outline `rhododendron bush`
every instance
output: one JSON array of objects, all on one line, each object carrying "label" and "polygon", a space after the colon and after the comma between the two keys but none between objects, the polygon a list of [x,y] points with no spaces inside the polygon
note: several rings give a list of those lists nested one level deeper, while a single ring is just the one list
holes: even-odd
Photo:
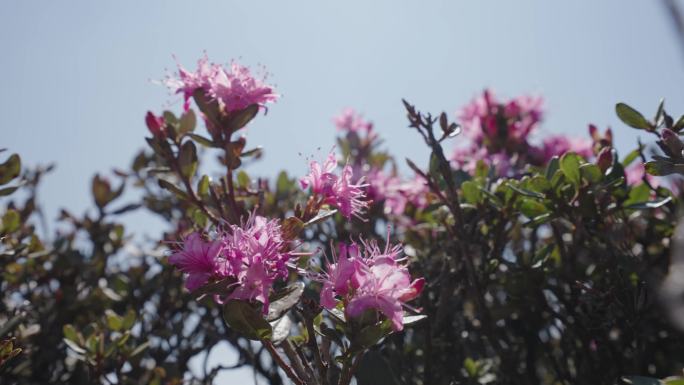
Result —
[{"label": "rhododendron bush", "polygon": [[[314,155],[296,176],[282,172],[273,180],[249,175],[247,165],[269,149],[251,145],[245,127],[254,119],[268,120],[267,112],[280,97],[267,78],[233,61],[229,66],[211,63],[205,55],[193,70],[180,66],[162,82],[184,102],[177,111],[149,111],[143,120],[148,129],[147,148],[137,155],[128,170],[116,169],[111,176],[95,176],[91,183],[95,210],[78,215],[62,209],[57,233],[43,235],[36,191],[50,167],[25,168],[18,154],[7,155],[0,167],[0,190],[4,203],[1,225],[0,381],[4,383],[212,384],[220,373],[243,367],[252,368],[257,382],[275,384],[554,384],[677,383],[684,367],[682,237],[677,227],[681,184],[676,174],[684,174],[684,117],[674,120],[661,102],[652,120],[622,102],[615,107],[623,127],[577,129],[575,136],[542,134],[543,100],[537,95],[506,99],[487,89],[455,113],[429,114],[404,100],[408,127],[396,132],[425,143],[430,159],[395,159],[371,120],[349,108],[332,120],[339,138],[328,154]],[[125,215],[134,210],[158,216],[168,225],[156,240],[144,240],[127,230]],[[614,147],[612,138],[634,127],[653,139],[624,154]],[[237,362],[208,353],[224,342],[237,352]]]}]

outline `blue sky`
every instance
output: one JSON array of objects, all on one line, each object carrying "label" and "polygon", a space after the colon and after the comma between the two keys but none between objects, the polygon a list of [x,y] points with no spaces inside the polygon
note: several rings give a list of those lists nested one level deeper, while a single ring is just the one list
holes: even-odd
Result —
[{"label": "blue sky", "polygon": [[[373,120],[391,151],[400,158],[409,157],[424,165],[428,152],[406,126],[401,98],[406,98],[428,112],[454,111],[487,86],[505,97],[525,93],[543,94],[546,100],[544,131],[586,136],[587,123],[614,127],[619,149],[633,148],[637,133],[617,122],[613,104],[622,100],[651,115],[663,96],[674,115],[684,114],[684,62],[661,1],[619,0],[583,1],[398,1],[394,0],[300,1],[77,1],[67,2],[10,0],[0,3],[0,69],[4,77],[0,99],[2,146],[21,154],[27,165],[57,162],[57,170],[47,179],[40,193],[49,217],[55,217],[60,206],[79,212],[90,206],[89,185],[91,174],[129,166],[133,154],[144,146],[146,110],[181,109],[180,100],[149,80],[163,78],[166,69],[174,69],[173,53],[188,67],[206,50],[212,60],[225,63],[234,57],[249,65],[265,64],[283,98],[249,128],[248,143],[265,146],[266,158],[249,169],[251,174],[270,176],[282,168],[300,175],[306,170],[304,155],[319,154],[333,145],[335,131],[330,118],[346,106],[355,107]],[[131,227],[156,234],[158,223],[144,219]]]}]

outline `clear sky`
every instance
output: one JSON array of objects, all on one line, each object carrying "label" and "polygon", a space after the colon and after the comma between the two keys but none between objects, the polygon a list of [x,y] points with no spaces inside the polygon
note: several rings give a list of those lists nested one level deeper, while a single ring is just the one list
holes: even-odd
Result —
[{"label": "clear sky", "polygon": [[[302,155],[319,154],[333,145],[335,131],[330,118],[344,107],[355,107],[373,121],[393,153],[400,158],[409,157],[425,165],[428,151],[419,143],[417,134],[407,129],[401,99],[406,98],[428,112],[454,111],[487,86],[503,96],[531,93],[542,94],[546,100],[545,131],[585,135],[587,123],[613,127],[622,151],[634,146],[637,133],[617,122],[613,104],[623,100],[651,116],[662,96],[674,115],[684,114],[684,61],[661,1],[628,0],[518,1],[471,0],[415,1],[382,0],[238,1],[42,1],[8,0],[0,3],[0,72],[4,77],[0,99],[0,146],[20,153],[27,165],[57,162],[57,169],[47,180],[40,192],[49,216],[54,218],[60,206],[79,212],[90,206],[89,187],[91,174],[129,166],[133,154],[144,146],[147,133],[143,120],[146,110],[181,109],[180,100],[149,80],[163,78],[166,69],[174,69],[173,53],[189,68],[205,50],[213,61],[227,62],[234,57],[249,65],[265,64],[283,98],[248,128],[248,143],[265,146],[267,156],[249,172],[270,177],[282,168],[300,175],[307,169]],[[144,220],[133,225],[157,234],[156,222]]]}]

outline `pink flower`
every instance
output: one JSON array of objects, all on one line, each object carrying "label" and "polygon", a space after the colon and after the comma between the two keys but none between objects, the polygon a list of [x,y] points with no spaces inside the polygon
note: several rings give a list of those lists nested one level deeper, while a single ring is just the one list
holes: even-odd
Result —
[{"label": "pink flower", "polygon": [[251,217],[244,226],[230,225],[230,231],[221,234],[222,250],[220,257],[224,265],[228,275],[236,279],[236,288],[226,297],[229,299],[256,300],[264,304],[264,312],[268,312],[268,295],[274,281],[279,278],[284,280],[288,275],[287,263],[292,255],[284,251],[286,245],[282,235],[282,230],[277,220],[269,220],[257,215]]},{"label": "pink flower", "polygon": [[538,97],[521,96],[502,103],[498,101],[491,90],[485,89],[481,96],[475,98],[459,112],[458,117],[463,127],[465,134],[478,144],[484,142],[488,146],[502,147],[507,146],[501,141],[511,141],[517,143],[525,142],[527,137],[537,126],[543,117],[542,109],[543,99]]},{"label": "pink flower", "polygon": [[206,55],[198,60],[197,70],[193,72],[187,70],[182,65],[178,64],[178,78],[167,78],[165,84],[175,92],[184,94],[186,111],[189,107],[189,100],[196,90],[202,90],[208,98],[218,101],[221,108],[225,113],[241,110],[251,105],[256,104],[263,107],[266,103],[276,101],[279,96],[275,94],[272,86],[266,84],[266,75],[259,79],[253,76],[248,68],[235,62],[231,63],[230,70],[220,65],[209,62],[208,57]]},{"label": "pink flower", "polygon": [[388,174],[380,169],[372,169],[368,175],[368,196],[374,201],[380,201],[384,202],[384,210],[386,214],[400,215],[404,214],[406,207],[409,203],[418,208],[423,208],[427,206],[427,195],[429,190],[422,179],[417,176],[408,180],[403,180],[398,176]]},{"label": "pink flower", "polygon": [[359,133],[363,131],[366,133],[371,133],[374,124],[363,119],[363,117],[359,114],[352,108],[347,108],[339,115],[333,119],[334,123],[338,130],[342,131]]},{"label": "pink flower", "polygon": [[189,290],[194,290],[206,284],[211,280],[229,278],[232,282],[225,293],[215,293],[215,299],[221,303],[226,299],[253,300],[263,303],[264,314],[268,311],[270,290],[277,279],[286,279],[289,273],[287,264],[292,255],[286,250],[287,245],[282,236],[282,230],[277,220],[270,220],[253,214],[242,226],[232,225],[225,231],[219,232],[214,241],[206,242],[196,233],[191,234],[183,243],[183,250],[172,255],[168,260],[182,271],[189,274],[186,285]]},{"label": "pink flower", "polygon": [[635,162],[626,168],[625,171],[626,183],[631,186],[635,186],[643,183],[644,176],[652,186],[656,189],[660,184],[658,179],[646,173],[645,168],[643,163],[639,162]]},{"label": "pink flower", "polygon": [[300,179],[300,185],[302,189],[306,189],[310,187],[313,194],[331,194],[334,185],[337,179],[337,176],[333,174],[337,166],[337,161],[334,152],[330,152],[326,160],[321,166],[316,160],[310,162],[310,173]]},{"label": "pink flower", "polygon": [[593,156],[593,144],[591,140],[583,138],[579,138],[567,137],[563,135],[554,135],[545,138],[539,150],[544,163],[548,162],[553,156],[560,156],[567,152],[574,152],[585,158],[589,158]]},{"label": "pink flower", "polygon": [[224,276],[223,272],[219,267],[218,257],[221,250],[221,242],[217,241],[204,242],[198,233],[193,233],[187,237],[183,243],[183,249],[170,256],[169,262],[177,267],[183,272],[188,274],[185,287],[189,290],[194,290],[207,283],[211,277],[215,277]]},{"label": "pink flower", "polygon": [[322,165],[315,161],[310,162],[310,173],[300,179],[300,186],[304,189],[310,188],[315,197],[319,198],[322,204],[327,204],[338,208],[341,214],[349,220],[353,215],[361,219],[361,217],[369,206],[369,202],[365,200],[366,195],[363,189],[367,185],[363,183],[363,178],[355,183],[352,182],[353,174],[352,168],[348,163],[344,166],[340,175],[334,173],[337,164],[334,153],[335,152],[331,152],[326,160]]},{"label": "pink flower", "polygon": [[400,246],[387,246],[383,252],[375,242],[362,242],[365,255],[363,255],[358,245],[342,246],[340,256],[337,262],[328,265],[328,270],[323,279],[323,288],[321,292],[321,305],[326,308],[331,309],[337,305],[336,297],[340,297],[345,306],[345,313],[349,319],[360,316],[367,310],[375,310],[379,312],[390,320],[395,331],[403,330],[403,309],[404,303],[418,297],[425,283],[422,278],[411,281],[409,271],[397,258],[400,252]]}]

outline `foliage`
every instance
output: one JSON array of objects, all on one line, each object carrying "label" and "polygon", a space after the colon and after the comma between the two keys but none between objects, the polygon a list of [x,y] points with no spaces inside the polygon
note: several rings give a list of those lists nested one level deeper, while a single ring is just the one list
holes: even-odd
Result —
[{"label": "foliage", "polygon": [[[432,154],[424,163],[406,160],[414,175],[406,179],[370,124],[349,110],[337,120],[343,171],[333,153],[328,162],[311,164],[311,173],[298,181],[284,172],[272,181],[247,175],[244,165],[261,157],[262,148],[249,148],[241,130],[276,97],[269,87],[269,99],[232,109],[230,92],[207,71],[198,86],[183,77],[186,105],[182,113],[148,114],[145,121],[152,135],[127,171],[116,170],[111,177],[95,175],[91,185],[95,211],[77,215],[63,210],[55,234],[39,234],[44,217],[36,200],[37,188],[51,167],[23,168],[20,156],[12,153],[0,166],[0,195],[6,196],[2,213],[0,261],[0,377],[7,384],[80,383],[153,384],[212,383],[219,372],[249,365],[262,381],[272,384],[349,384],[354,376],[358,384],[475,384],[676,383],[684,365],[684,337],[669,313],[682,287],[669,273],[680,199],[678,182],[635,173],[642,164],[650,175],[682,173],[684,162],[679,136],[684,120],[673,121],[661,104],[652,121],[622,102],[615,109],[626,125],[657,135],[658,152],[648,155],[643,144],[622,158],[612,144],[612,131],[601,134],[592,126],[589,147],[527,142],[541,115],[530,120],[523,99],[508,104],[489,99],[487,107],[466,130],[492,129],[472,142],[486,150],[482,157],[463,161],[458,154],[474,156],[480,152],[459,150],[468,141],[445,113],[433,116],[404,101],[411,135],[421,138]],[[144,210],[169,224],[157,243],[140,239],[125,230],[125,214]],[[239,361],[191,371],[189,361],[226,341],[239,353]],[[204,174],[211,155],[215,155],[222,172]],[[191,263],[187,256],[201,256],[209,265]],[[195,130],[198,121],[206,122],[208,135]],[[240,262],[230,272],[216,263]],[[257,281],[251,267],[266,269]],[[450,142],[456,142],[455,156],[448,156]],[[248,73],[240,72],[240,81],[249,84]],[[660,292],[664,279],[672,290]],[[400,242],[409,265],[400,258]],[[204,92],[207,84],[221,94]],[[275,268],[268,261],[286,261]],[[199,114],[188,107],[193,99]]]}]

